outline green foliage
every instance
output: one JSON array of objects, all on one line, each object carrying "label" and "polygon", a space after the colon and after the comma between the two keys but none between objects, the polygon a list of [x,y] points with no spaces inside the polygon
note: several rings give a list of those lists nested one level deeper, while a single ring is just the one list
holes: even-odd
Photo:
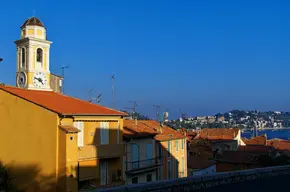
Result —
[{"label": "green foliage", "polygon": [[285,155],[281,155],[276,157],[271,157],[268,155],[262,155],[260,156],[259,156],[258,160],[261,165],[266,166],[272,166],[289,165],[290,163],[290,157],[289,157]]},{"label": "green foliage", "polygon": [[147,116],[143,115],[137,112],[133,113],[133,112],[122,111],[126,113],[127,113],[127,114],[135,119],[136,118],[138,120],[152,120]]}]

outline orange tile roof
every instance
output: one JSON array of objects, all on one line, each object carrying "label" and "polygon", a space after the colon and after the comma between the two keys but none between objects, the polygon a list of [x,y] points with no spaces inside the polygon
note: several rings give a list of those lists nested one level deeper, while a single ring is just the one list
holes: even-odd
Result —
[{"label": "orange tile roof", "polygon": [[265,153],[269,152],[272,148],[268,146],[258,145],[248,145],[246,146],[240,146],[238,147],[238,151],[250,152],[261,153],[259,152],[264,153]]},{"label": "orange tile roof", "polygon": [[[152,120],[138,120],[137,125],[142,125],[141,131],[140,129],[139,132],[146,133],[157,133],[157,136],[156,134],[155,139],[159,141],[170,140],[185,138],[187,137],[185,136],[179,132],[165,125],[161,128],[160,123],[156,121]],[[134,127],[136,127],[135,122],[134,120],[124,120],[124,127],[126,127],[134,130]],[[160,132],[161,130],[162,128],[162,132]]]},{"label": "orange tile roof", "polygon": [[75,127],[71,125],[59,125],[58,127],[67,133],[77,133],[81,131]]},{"label": "orange tile roof", "polygon": [[128,114],[117,110],[115,110],[99,105],[95,104],[75,98],[61,94],[51,91],[45,91],[31,90],[23,89],[5,85],[1,85],[0,90],[2,90],[16,96],[31,102],[59,114],[74,115],[119,115],[123,116]]},{"label": "orange tile roof", "polygon": [[239,129],[237,128],[205,128],[201,130],[200,129],[199,138],[201,138],[213,140],[231,140],[235,138],[238,134],[239,133]]},{"label": "orange tile roof", "polygon": [[266,135],[260,135],[262,136],[258,136],[251,139],[245,139],[243,140],[246,145],[266,145],[267,139]]},{"label": "orange tile roof", "polygon": [[141,121],[137,121],[137,125],[135,121],[136,120],[124,120],[123,127],[123,134],[124,136],[137,137],[150,136],[154,136],[158,134],[159,133],[158,131],[153,129],[150,127],[149,127]]},{"label": "orange tile roof", "polygon": [[271,146],[278,150],[283,150],[281,151],[286,150],[290,150],[290,143],[288,141],[284,140],[268,140],[267,142],[267,146]]},{"label": "orange tile roof", "polygon": [[209,160],[203,157],[195,157],[191,159],[188,159],[187,166],[188,168],[193,169],[204,169],[216,164],[216,162],[212,160]]}]

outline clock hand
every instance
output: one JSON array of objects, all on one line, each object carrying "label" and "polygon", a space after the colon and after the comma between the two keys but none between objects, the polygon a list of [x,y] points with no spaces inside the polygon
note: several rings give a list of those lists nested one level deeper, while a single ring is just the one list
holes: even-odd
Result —
[{"label": "clock hand", "polygon": [[40,77],[39,80],[42,84],[43,85],[44,85],[43,81]]}]

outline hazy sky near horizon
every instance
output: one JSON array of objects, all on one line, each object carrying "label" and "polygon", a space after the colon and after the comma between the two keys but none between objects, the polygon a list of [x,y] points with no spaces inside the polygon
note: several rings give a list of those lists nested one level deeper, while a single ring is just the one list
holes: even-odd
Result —
[{"label": "hazy sky near horizon", "polygon": [[34,0],[26,1],[15,0],[1,2],[0,20],[1,24],[0,47],[0,56],[4,59],[1,63],[0,81],[10,84],[15,85],[16,55],[15,41],[20,37],[20,25],[35,12],[35,16],[40,18],[47,29],[48,39],[52,41],[50,62],[52,72],[60,73],[59,67],[63,65],[71,66],[65,73],[65,93],[83,99],[88,99],[88,89],[93,88],[94,92],[103,93],[102,105],[111,106],[111,83],[110,76],[115,73],[115,105],[119,110],[133,105],[127,101],[138,101],[140,105],[137,110],[149,116],[154,116],[153,104],[159,104],[169,109],[171,117],[176,117],[179,108],[191,115],[209,115],[234,109],[285,110],[290,110],[290,1],[283,0],[204,0],[200,1],[188,0],[133,0],[129,1],[121,0],[102,0],[38,1]]}]

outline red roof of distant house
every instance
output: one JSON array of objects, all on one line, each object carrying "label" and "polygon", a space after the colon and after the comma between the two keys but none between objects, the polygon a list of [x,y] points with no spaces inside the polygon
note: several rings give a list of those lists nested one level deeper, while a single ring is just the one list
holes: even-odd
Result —
[{"label": "red roof of distant house", "polygon": [[271,146],[278,150],[290,150],[290,143],[288,141],[284,140],[268,140],[267,142],[267,146]]},{"label": "red roof of distant house", "polygon": [[262,135],[260,136],[255,137],[251,139],[249,139],[243,138],[243,140],[246,145],[266,145],[267,141],[267,139],[266,135]]},{"label": "red roof of distant house", "polygon": [[271,149],[272,148],[268,146],[256,145],[248,145],[246,146],[240,146],[238,147],[238,151],[250,152],[261,153],[268,153]]},{"label": "red roof of distant house", "polygon": [[239,133],[239,129],[237,128],[205,128],[201,130],[198,137],[201,138],[213,140],[234,140],[232,139],[236,138]]},{"label": "red roof of distant house", "polygon": [[75,98],[61,94],[51,91],[46,91],[30,90],[13,87],[11,86],[1,85],[0,90],[2,90],[13,95],[26,100],[49,110],[59,114],[74,115],[115,115],[126,116],[127,114],[123,112],[105,107],[100,105],[95,104]]},{"label": "red roof of distant house", "polygon": [[236,163],[250,164],[254,164],[258,162],[258,159],[260,154],[253,153],[249,152],[239,151],[224,151],[222,154],[217,156],[216,159],[217,162],[221,162]]},{"label": "red roof of distant house", "polygon": [[193,169],[204,169],[209,167],[213,165],[215,165],[216,162],[215,161],[206,159],[202,157],[195,157],[195,158],[191,160],[189,159],[188,158],[187,166],[188,168]]},{"label": "red roof of distant house", "polygon": [[[167,140],[171,140],[185,138],[185,136],[179,132],[165,125],[162,128],[159,122],[152,120],[138,120],[137,125],[139,125],[138,129],[140,129],[137,132],[144,134],[146,133],[150,134],[154,134],[158,133],[155,137],[156,140],[162,141]],[[124,120],[124,127],[128,128],[128,129],[136,131],[135,128],[136,128],[136,125],[134,120]],[[125,133],[126,134],[131,134],[133,133],[129,133],[127,129]],[[161,131],[162,129],[162,133]]]}]

